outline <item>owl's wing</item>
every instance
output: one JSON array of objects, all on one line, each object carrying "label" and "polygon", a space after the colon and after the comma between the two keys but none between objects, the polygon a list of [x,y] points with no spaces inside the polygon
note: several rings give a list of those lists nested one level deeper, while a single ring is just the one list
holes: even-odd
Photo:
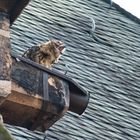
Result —
[{"label": "owl's wing", "polygon": [[22,57],[27,57],[27,58],[31,55],[38,51],[39,51],[40,47],[40,45],[35,45],[37,46],[33,46],[27,49],[22,55]]}]

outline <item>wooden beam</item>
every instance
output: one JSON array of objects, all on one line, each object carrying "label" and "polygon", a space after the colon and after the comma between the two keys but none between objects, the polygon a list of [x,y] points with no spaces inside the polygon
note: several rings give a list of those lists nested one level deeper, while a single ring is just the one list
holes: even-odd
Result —
[{"label": "wooden beam", "polygon": [[12,59],[10,55],[10,23],[9,18],[7,14],[8,13],[3,12],[0,12],[0,105],[4,102],[4,98],[5,100],[11,92],[11,73]]},{"label": "wooden beam", "polygon": [[11,78],[10,77],[11,68],[12,64],[12,60],[10,54],[10,30],[9,26],[10,28],[10,23],[9,18],[7,14],[3,12],[0,12],[0,80],[6,80],[10,81]]},{"label": "wooden beam", "polygon": [[[61,86],[60,90],[52,84],[48,83],[48,77],[50,77],[47,72],[42,71],[39,69],[15,59],[12,59],[13,62],[11,76],[12,77],[11,84],[11,94],[9,89],[9,93],[5,98],[0,96],[0,112],[2,115],[6,123],[14,125],[21,126],[27,128],[31,130],[35,130],[36,129],[43,132],[51,126],[62,117],[63,117],[66,112],[67,112],[69,105],[69,92],[67,86],[65,86],[66,83],[60,80]],[[8,88],[4,86],[3,84],[3,88]],[[53,75],[52,78],[54,77]]]}]

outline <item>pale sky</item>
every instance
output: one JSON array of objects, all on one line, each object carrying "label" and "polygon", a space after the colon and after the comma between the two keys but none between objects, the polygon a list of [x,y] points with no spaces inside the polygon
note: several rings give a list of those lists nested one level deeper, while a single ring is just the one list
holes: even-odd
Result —
[{"label": "pale sky", "polygon": [[112,0],[123,8],[130,12],[131,13],[139,18],[140,18],[140,0]]}]

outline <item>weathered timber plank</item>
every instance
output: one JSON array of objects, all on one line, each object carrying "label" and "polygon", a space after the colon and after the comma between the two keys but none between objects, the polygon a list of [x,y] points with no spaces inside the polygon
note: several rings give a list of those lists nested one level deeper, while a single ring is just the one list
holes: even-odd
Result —
[{"label": "weathered timber plank", "polygon": [[6,34],[10,33],[10,28],[9,30],[10,22],[7,14],[5,13],[0,12],[0,31],[1,29],[0,36],[0,80],[8,80],[12,79],[10,77],[11,68],[12,64],[12,60],[10,54],[10,38],[5,36],[7,35]]},{"label": "weathered timber plank", "polygon": [[[13,63],[11,75],[12,79],[12,86],[10,95],[4,99],[4,101],[0,106],[0,111],[4,118],[6,123],[13,124],[11,125],[16,125],[28,128],[28,129],[33,130],[38,129],[36,130],[44,131],[54,124],[57,120],[58,120],[67,112],[69,105],[69,89],[63,80],[60,79],[61,87],[60,89],[55,86],[57,85],[53,85],[54,83],[55,77],[57,80],[57,77],[49,75],[47,72],[42,71],[39,69],[28,64],[21,62],[23,61],[18,61],[15,59],[13,59]],[[53,80],[52,81],[51,85],[47,82],[49,81],[50,82],[49,78]]]},{"label": "weathered timber plank", "polygon": [[8,13],[0,12],[0,105],[4,102],[11,92],[11,73],[12,59],[10,55],[10,28],[9,30],[10,24],[9,18],[7,14]]},{"label": "weathered timber plank", "polygon": [[[63,74],[58,72],[58,71],[48,69],[28,59],[25,59],[25,58],[13,55],[12,54],[13,59],[16,58],[17,58],[21,61],[17,62],[16,61],[13,65],[15,68],[13,68],[14,72],[12,74],[12,78],[16,80],[23,87],[27,89],[30,88],[30,84],[29,83],[27,87],[26,84],[30,82],[28,82],[25,84],[22,83],[24,82],[16,77],[17,73],[15,70],[16,66],[17,67],[20,67],[21,71],[23,70],[23,64],[30,69],[31,68],[35,69],[35,68],[39,71],[41,71],[49,74],[55,76],[60,79],[67,82],[68,84],[68,89],[70,92],[70,100],[69,111],[75,112],[76,113],[80,115],[84,112],[88,104],[90,96],[88,92],[79,85],[72,79]],[[28,75],[30,73],[29,71]],[[41,93],[42,92],[38,93],[41,94]],[[24,72],[19,72],[22,73]],[[34,81],[36,80],[31,80]],[[36,89],[35,87],[34,90]],[[20,77],[19,75],[18,77]],[[41,83],[40,81],[39,83]],[[33,85],[32,89],[33,87],[34,87]],[[41,87],[40,89],[42,89]]]},{"label": "weathered timber plank", "polygon": [[13,82],[12,83],[12,94],[11,94],[7,97],[7,101],[8,100],[12,102],[16,102],[16,103],[31,107],[31,108],[40,109],[41,109],[42,103],[42,97],[38,96],[39,95],[32,96],[27,93],[24,89]]},{"label": "weathered timber plank", "polygon": [[[22,59],[17,61],[16,57],[14,58],[13,59],[13,64],[11,73],[12,81],[12,86],[11,93],[6,99],[0,106],[0,111],[4,117],[6,121],[6,123],[17,125],[28,128],[28,129],[33,130],[37,129],[41,131],[45,131],[47,129],[51,126],[65,114],[68,110],[68,109],[76,113],[80,114],[85,110],[88,100],[89,96],[82,92],[82,91],[74,82],[65,76],[65,77],[60,74],[56,73],[45,68],[28,60],[22,61],[23,57]],[[72,104],[70,108],[69,106],[70,102]]]}]

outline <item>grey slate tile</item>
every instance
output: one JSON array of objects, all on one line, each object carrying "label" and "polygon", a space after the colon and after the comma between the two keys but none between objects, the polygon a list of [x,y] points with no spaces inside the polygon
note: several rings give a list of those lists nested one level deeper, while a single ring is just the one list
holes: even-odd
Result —
[{"label": "grey slate tile", "polygon": [[[67,49],[66,53],[62,57],[60,63],[55,66],[56,69],[64,73],[66,69],[65,64],[69,65],[68,74],[71,77],[87,90],[91,95],[88,107],[85,113],[80,117],[72,113],[68,113],[48,131],[46,140],[123,140],[140,140],[140,108],[139,110],[140,103],[139,98],[140,100],[140,67],[139,63],[140,57],[140,42],[139,38],[140,34],[140,25],[124,15],[114,7],[110,10],[108,9],[109,5],[103,0],[56,0],[33,0],[27,7],[23,13],[14,24],[12,28],[12,52],[15,53],[21,54],[31,46],[38,43],[54,38],[59,39],[65,42]],[[27,129],[20,129],[9,126],[10,131],[19,139],[34,139],[43,140],[44,136],[42,133],[37,134],[26,130]],[[95,18],[96,26],[95,36],[106,41],[109,45],[95,41],[90,35],[91,27],[91,18]]]}]

